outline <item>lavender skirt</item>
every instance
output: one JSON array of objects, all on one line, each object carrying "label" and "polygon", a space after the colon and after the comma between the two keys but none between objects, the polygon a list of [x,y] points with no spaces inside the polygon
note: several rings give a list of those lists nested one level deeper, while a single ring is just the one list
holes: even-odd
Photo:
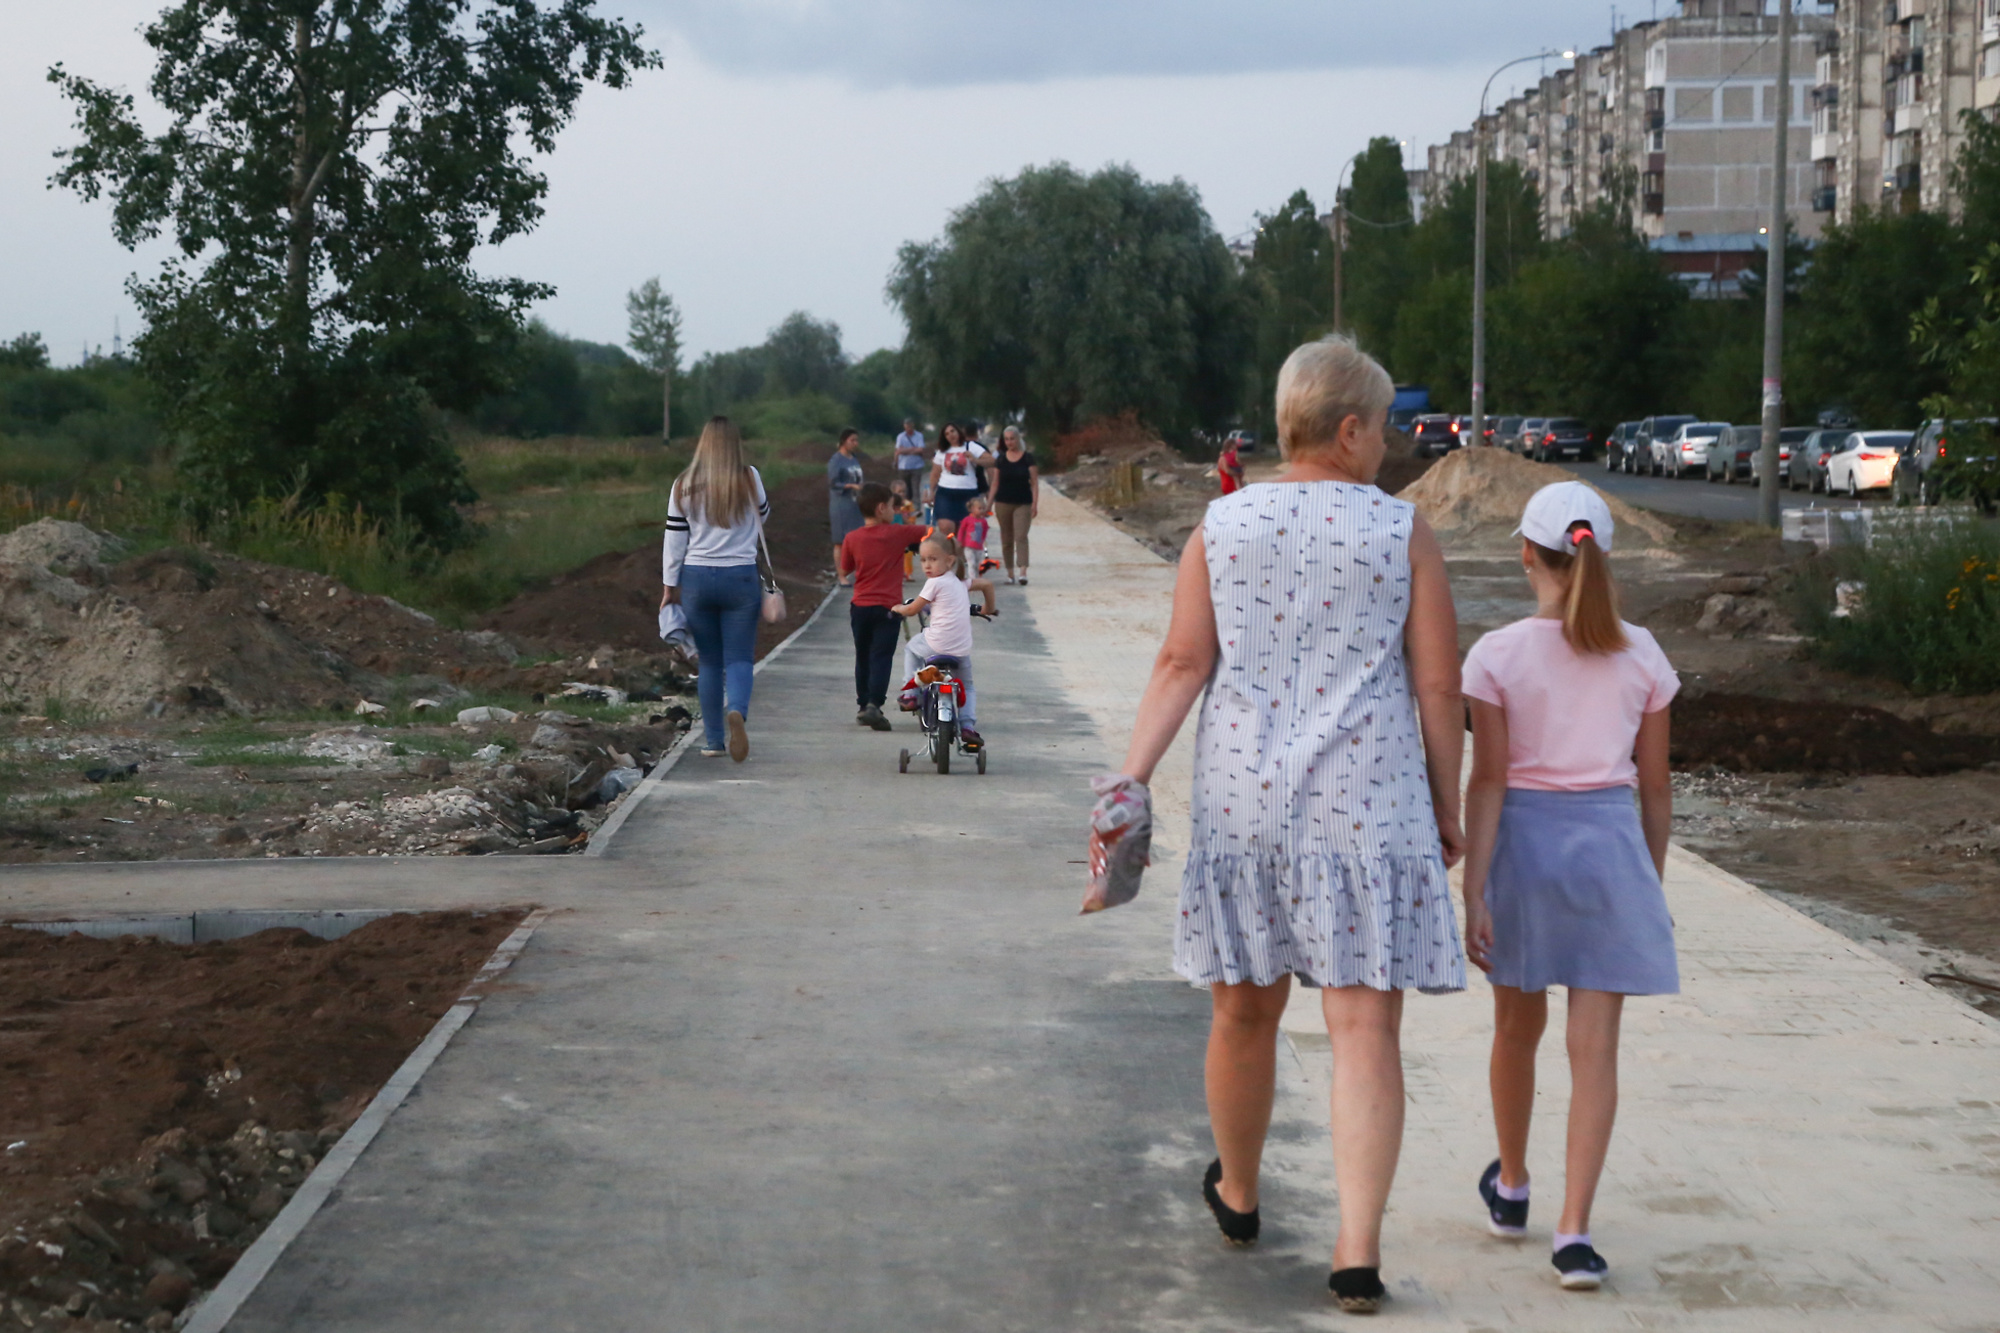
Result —
[{"label": "lavender skirt", "polygon": [[1506,794],[1486,892],[1494,930],[1490,982],[1534,993],[1553,985],[1628,994],[1679,993],[1673,926],[1659,879],[1644,840],[1632,788],[1621,786],[1580,792],[1509,789]]}]

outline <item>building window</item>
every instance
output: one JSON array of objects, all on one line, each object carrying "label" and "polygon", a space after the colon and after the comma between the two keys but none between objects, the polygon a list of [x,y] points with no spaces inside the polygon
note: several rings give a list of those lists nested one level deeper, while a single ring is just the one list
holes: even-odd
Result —
[{"label": "building window", "polygon": [[1750,122],[1756,119],[1755,112],[1756,89],[1748,85],[1727,85],[1722,90],[1721,119],[1726,122]]}]

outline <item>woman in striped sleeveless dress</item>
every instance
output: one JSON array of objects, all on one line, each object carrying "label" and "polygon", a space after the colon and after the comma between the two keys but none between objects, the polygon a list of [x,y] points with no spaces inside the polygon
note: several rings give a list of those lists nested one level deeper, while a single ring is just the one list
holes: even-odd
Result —
[{"label": "woman in striped sleeveless dress", "polygon": [[1333,1145],[1342,1220],[1328,1283],[1344,1308],[1365,1312],[1380,1304],[1380,1226],[1400,1147],[1404,1100],[1399,1035],[1403,990],[1445,993],[1465,988],[1464,959],[1445,874],[1461,853],[1458,790],[1463,738],[1456,623],[1440,546],[1413,506],[1375,488],[1393,384],[1379,365],[1342,337],[1299,347],[1278,376],[1277,414],[1285,474],[1213,502],[1181,561],[1172,624],[1144,698],[1123,772],[1144,783],[1199,696],[1201,701],[1188,853],[1175,951],[1176,971],[1213,992],[1214,1013],[1206,1065],[1209,1108],[1218,1151],[1203,1192],[1227,1238],[1245,1244],[1258,1234],[1258,1170],[1273,1103],[1277,1030],[1293,978],[1319,989],[1334,1056]]}]

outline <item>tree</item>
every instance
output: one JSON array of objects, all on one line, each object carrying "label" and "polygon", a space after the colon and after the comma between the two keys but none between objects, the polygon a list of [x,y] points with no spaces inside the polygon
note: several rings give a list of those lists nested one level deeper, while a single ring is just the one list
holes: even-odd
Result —
[{"label": "tree", "polygon": [[1393,139],[1378,136],[1356,159],[1344,199],[1345,239],[1343,321],[1365,347],[1386,352],[1392,341],[1397,312],[1407,293],[1409,253],[1413,224],[1409,185],[1400,145]]},{"label": "tree", "polygon": [[627,295],[628,344],[644,364],[662,379],[662,442],[667,442],[671,437],[672,379],[678,374],[682,316],[672,296],[663,292],[657,277],[652,277]]},{"label": "tree", "polygon": [[474,249],[528,231],[540,217],[547,181],[531,168],[531,154],[549,154],[587,82],[619,87],[659,58],[640,45],[638,29],[596,16],[586,0],[289,0],[179,0],[144,32],[158,59],[149,90],[171,120],[156,136],[141,126],[132,97],[55,67],[49,75],[75,107],[82,143],[61,153],[55,181],[90,198],[111,195],[115,237],[128,247],[169,230],[180,253],[156,280],[131,283],[148,325],[136,348],[180,449],[181,473],[196,511],[293,491],[312,504],[335,497],[406,524],[440,547],[457,538],[470,489],[442,428],[439,408],[468,409],[503,384],[525,309],[552,289],[522,279],[483,279],[470,265]]},{"label": "tree", "polygon": [[781,397],[812,393],[836,397],[846,396],[849,361],[842,347],[841,332],[836,322],[818,320],[803,311],[795,311],[769,333],[763,346],[768,392]]},{"label": "tree", "polygon": [[1060,162],[996,182],[949,220],[942,239],[903,246],[887,289],[909,328],[903,354],[922,393],[934,402],[1001,415],[1022,411],[1035,431],[1068,432],[1092,417],[1131,411],[1158,429],[1172,432],[1226,422],[1238,397],[1247,321],[1234,264],[1193,188],[1183,182],[1149,183],[1127,166],[1110,167],[1087,177]]},{"label": "tree", "polygon": [[1324,335],[1333,327],[1334,241],[1306,192],[1299,189],[1275,213],[1258,215],[1258,230],[1245,271],[1245,295],[1253,307],[1252,363],[1249,389],[1252,420],[1261,423],[1266,406],[1274,401],[1276,375],[1285,360],[1298,345]]},{"label": "tree", "polygon": [[[1470,299],[1475,237],[1476,181],[1469,175],[1454,181],[1412,230],[1405,272],[1409,288],[1397,311],[1391,363],[1399,381],[1429,383],[1435,401],[1456,408],[1469,404],[1470,352]],[[1488,168],[1487,276],[1490,300],[1543,251],[1539,190],[1516,163],[1494,162]],[[1488,366],[1489,404],[1509,404],[1527,388],[1506,378],[1504,355]],[[1501,351],[1489,329],[1489,352]]]},{"label": "tree", "polygon": [[1493,294],[1490,352],[1495,381],[1509,385],[1510,401],[1522,410],[1559,412],[1583,418],[1595,431],[1604,432],[1620,421],[1645,415],[1674,374],[1672,333],[1688,301],[1686,291],[1630,227],[1628,215],[1612,200],[1578,217],[1569,235],[1548,244],[1545,254],[1524,264],[1511,282]]},{"label": "tree", "polygon": [[48,348],[38,332],[26,332],[19,335],[0,347],[0,368],[31,370],[46,369],[50,363]]},{"label": "tree", "polygon": [[1938,301],[1940,315],[1963,313],[1967,254],[1949,221],[1935,213],[1881,213],[1862,209],[1846,224],[1827,227],[1811,253],[1811,267],[1800,276],[1796,328],[1787,348],[1788,373],[1798,406],[1809,411],[1844,405],[1866,422],[1900,426],[1917,422],[1924,399],[1948,387],[1949,365],[1927,358],[1911,338],[1911,321],[1929,302]]}]

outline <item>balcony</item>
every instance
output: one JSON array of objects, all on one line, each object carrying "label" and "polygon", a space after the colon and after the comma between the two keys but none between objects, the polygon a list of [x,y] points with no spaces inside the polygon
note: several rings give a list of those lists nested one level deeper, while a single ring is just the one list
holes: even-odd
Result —
[{"label": "balcony", "polygon": [[1818,213],[1827,213],[1835,210],[1837,195],[1837,189],[1832,186],[1825,186],[1814,189],[1812,196],[1812,206],[1814,211]]},{"label": "balcony", "polygon": [[1893,187],[1897,191],[1911,192],[1919,190],[1921,183],[1921,164],[1912,162],[1896,167],[1891,178]]},{"label": "balcony", "polygon": [[1839,103],[1837,84],[1825,83],[1811,89],[1809,95],[1811,108],[1816,109],[1837,107]]},{"label": "balcony", "polygon": [[1654,216],[1661,216],[1664,212],[1664,195],[1660,193],[1644,193],[1641,197],[1641,203],[1643,214]]},{"label": "balcony", "polygon": [[1598,150],[1600,154],[1608,154],[1615,150],[1615,137],[1613,133],[1606,132],[1599,135],[1598,144]]},{"label": "balcony", "polygon": [[1913,101],[1907,104],[1896,107],[1892,124],[1892,134],[1899,136],[1920,130],[1923,123],[1923,107],[1921,103]]},{"label": "balcony", "polygon": [[1814,133],[1811,137],[1811,161],[1824,161],[1833,159],[1838,155],[1840,144],[1840,136],[1837,132]]}]

